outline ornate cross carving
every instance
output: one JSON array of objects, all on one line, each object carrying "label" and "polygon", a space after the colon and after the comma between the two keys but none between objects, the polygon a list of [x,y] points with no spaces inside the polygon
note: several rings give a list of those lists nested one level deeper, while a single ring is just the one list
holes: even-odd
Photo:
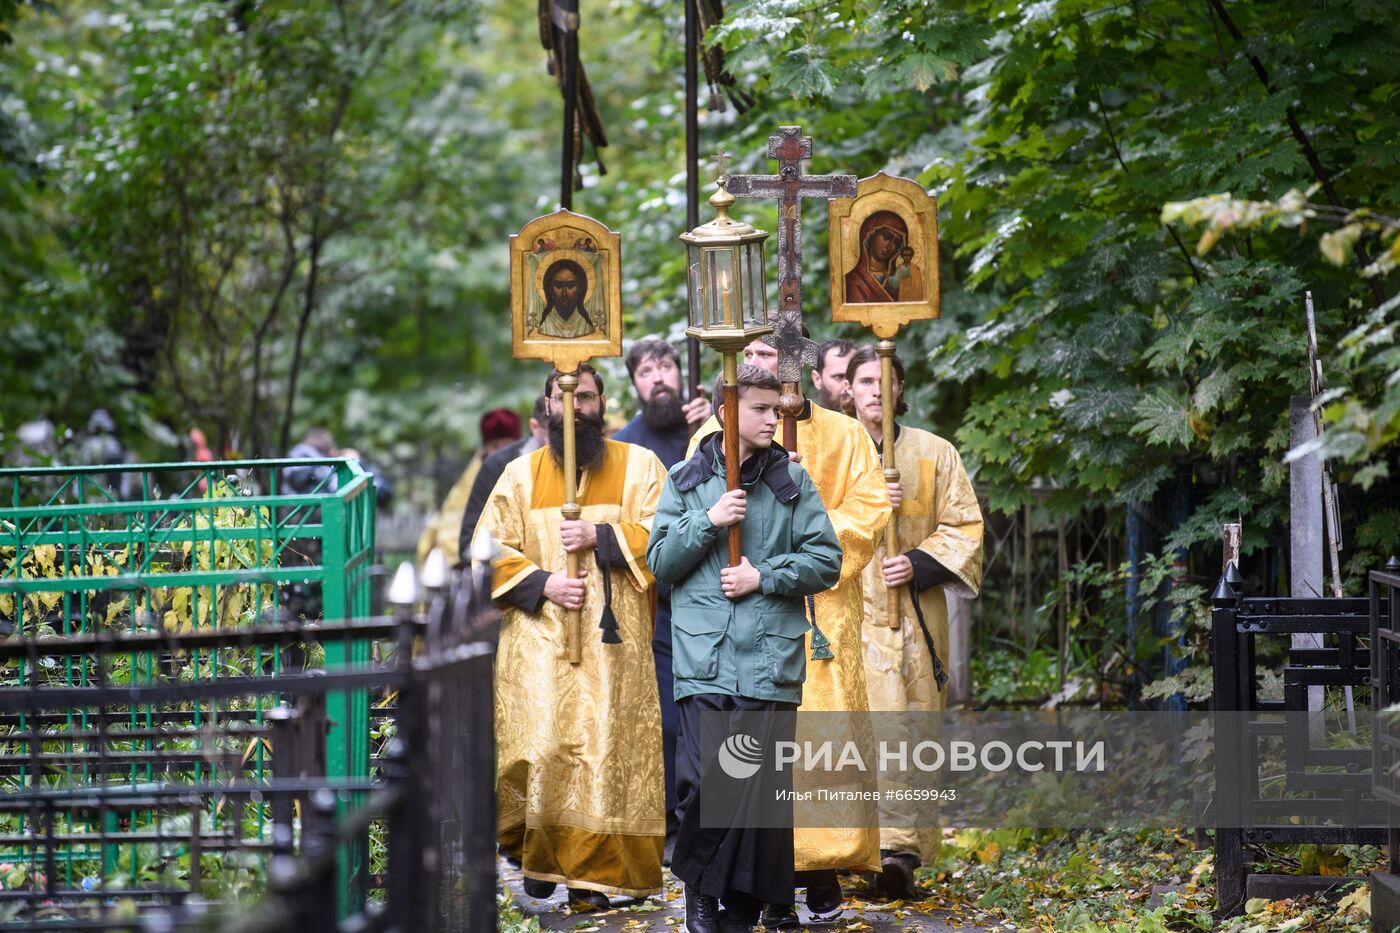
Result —
[{"label": "ornate cross carving", "polygon": [[801,161],[812,156],[812,139],[802,135],[800,126],[781,126],[777,135],[769,137],[768,156],[780,163],[779,175],[724,176],[725,187],[733,196],[776,199],[779,206],[778,248],[779,300],[773,335],[762,338],[779,351],[779,379],[787,386],[797,386],[797,409],[801,409],[800,390],[803,366],[816,367],[816,344],[801,335],[801,222],[800,203],[802,198],[830,199],[856,196],[857,180],[854,175],[802,175]]}]

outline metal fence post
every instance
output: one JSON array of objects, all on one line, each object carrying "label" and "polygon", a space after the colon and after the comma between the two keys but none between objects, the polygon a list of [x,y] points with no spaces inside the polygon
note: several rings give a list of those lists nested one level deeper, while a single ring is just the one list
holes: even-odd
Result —
[{"label": "metal fence post", "polygon": [[337,840],[335,823],[338,809],[336,793],[322,787],[311,794],[303,836],[303,856],[314,868],[300,902],[306,910],[302,915],[303,929],[307,933],[337,933],[339,917],[336,911],[327,909],[327,905],[335,904],[346,892],[337,877]]},{"label": "metal fence post", "polygon": [[1236,626],[1238,594],[1226,575],[1222,575],[1212,596],[1212,650],[1215,711],[1215,785],[1216,828],[1215,855],[1217,882],[1217,917],[1235,916],[1243,909],[1245,890],[1245,868],[1243,860],[1241,745],[1238,711],[1246,708],[1243,686],[1238,678],[1240,657]]}]

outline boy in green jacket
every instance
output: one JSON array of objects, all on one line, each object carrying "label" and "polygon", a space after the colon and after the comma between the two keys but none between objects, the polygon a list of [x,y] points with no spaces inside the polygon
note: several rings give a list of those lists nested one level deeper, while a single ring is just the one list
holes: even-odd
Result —
[{"label": "boy in green jacket", "polygon": [[[741,467],[740,488],[727,493],[722,435],[706,437],[691,458],[671,468],[655,514],[646,558],[657,580],[672,584],[673,670],[679,721],[676,761],[678,830],[671,869],[686,885],[686,929],[691,933],[754,928],[763,903],[793,903],[793,838],[791,829],[701,826],[699,800],[702,779],[715,776],[714,717],[723,715],[764,724],[763,748],[790,735],[805,676],[806,597],[831,588],[839,579],[842,551],[817,491],[807,474],[774,442],[781,385],[771,373],[753,365],[738,367],[738,429]],[[737,522],[742,528],[742,561],[738,567],[728,567],[727,528]]]}]

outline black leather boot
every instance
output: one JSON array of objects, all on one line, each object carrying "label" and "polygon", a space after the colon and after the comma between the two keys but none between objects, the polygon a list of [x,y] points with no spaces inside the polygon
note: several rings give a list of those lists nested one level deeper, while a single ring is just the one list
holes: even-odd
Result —
[{"label": "black leather boot", "polygon": [[800,929],[802,925],[794,906],[790,904],[768,904],[763,907],[761,921],[766,930],[785,930]]},{"label": "black leather boot", "polygon": [[836,919],[840,914],[842,907],[842,893],[838,873],[834,870],[808,873],[806,892],[806,905],[814,921],[824,922]]},{"label": "black leather boot", "polygon": [[876,888],[880,895],[890,900],[920,900],[923,895],[915,885],[914,872],[919,863],[918,857],[911,853],[890,852],[882,854],[882,873],[877,877]]},{"label": "black leather boot", "polygon": [[687,886],[685,890],[685,925],[686,933],[721,933],[718,898],[702,894]]},{"label": "black leather boot", "polygon": [[557,886],[557,882],[540,880],[531,878],[524,878],[522,884],[523,890],[528,896],[538,899],[546,899],[552,896]]},{"label": "black leather boot", "polygon": [[575,912],[602,911],[610,909],[610,903],[608,897],[601,892],[589,889],[569,888],[568,893],[569,908]]}]

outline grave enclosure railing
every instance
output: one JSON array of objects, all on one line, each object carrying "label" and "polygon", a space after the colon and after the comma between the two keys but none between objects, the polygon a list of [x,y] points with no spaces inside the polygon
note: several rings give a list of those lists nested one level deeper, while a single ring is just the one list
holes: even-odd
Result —
[{"label": "grave enclosure railing", "polygon": [[1400,744],[1383,745],[1380,721],[1371,717],[1400,694],[1394,639],[1377,632],[1394,611],[1394,572],[1373,571],[1368,598],[1293,598],[1244,596],[1234,564],[1230,564],[1212,596],[1215,721],[1215,864],[1220,915],[1240,914],[1248,897],[1284,898],[1329,889],[1361,878],[1251,871],[1251,855],[1268,859],[1263,846],[1386,844],[1387,838],[1381,803],[1382,753],[1392,755]]},{"label": "grave enclosure railing", "polygon": [[1372,571],[1369,582],[1374,722],[1373,726],[1372,793],[1384,805],[1386,858],[1385,871],[1372,874],[1372,929],[1390,931],[1400,924],[1400,561],[1392,558],[1383,571]]},{"label": "grave enclosure railing", "polygon": [[426,590],[426,605],[401,594],[395,617],[369,617],[374,512],[373,487],[354,463],[328,462],[314,491],[289,496],[279,487],[289,462],[120,467],[139,476],[140,499],[121,502],[106,480],[115,469],[0,471],[0,898],[0,929],[439,930],[495,927],[491,613],[470,576]]},{"label": "grave enclosure railing", "polygon": [[[426,612],[400,611],[397,618],[301,627],[294,631],[272,628],[0,643],[0,660],[24,656],[33,662],[91,659],[92,675],[86,687],[12,687],[0,692],[0,713],[32,722],[29,731],[7,735],[11,764],[27,763],[21,785],[0,797],[0,813],[23,816],[26,831],[2,840],[14,857],[33,867],[29,887],[0,894],[20,907],[0,929],[171,930],[183,929],[329,931],[492,929],[495,916],[492,695],[493,641],[473,606],[470,585],[432,594]],[[105,673],[123,656],[146,651],[296,650],[310,655],[330,642],[378,640],[384,661],[260,677],[230,677],[218,683],[113,685]],[[359,692],[396,699],[378,776],[338,778],[326,774],[327,699],[336,693]],[[137,782],[103,779],[130,766],[119,751],[132,741],[125,726],[131,706],[189,713],[203,706],[256,696],[273,698],[256,730],[237,716],[199,728],[144,729],[161,735],[157,748],[140,754],[153,779]],[[93,727],[88,733],[46,732],[41,723],[55,712],[84,711]],[[373,875],[364,856],[369,834],[383,830],[387,866]],[[252,742],[264,745],[264,760],[256,774],[246,751]],[[225,765],[199,776],[192,761]]]}]

